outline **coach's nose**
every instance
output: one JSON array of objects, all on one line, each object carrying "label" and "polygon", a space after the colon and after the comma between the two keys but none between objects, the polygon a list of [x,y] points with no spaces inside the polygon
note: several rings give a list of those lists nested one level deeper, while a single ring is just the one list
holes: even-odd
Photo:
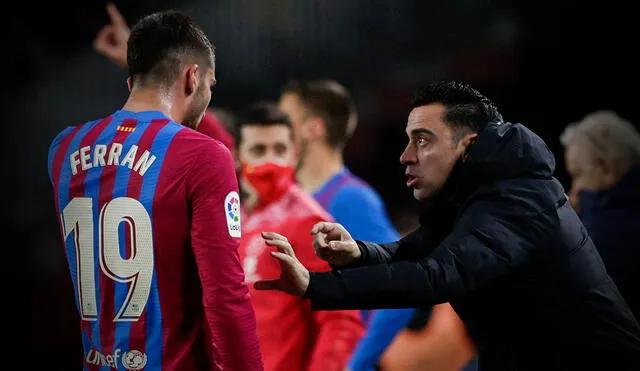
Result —
[{"label": "coach's nose", "polygon": [[401,155],[400,158],[400,162],[404,165],[408,165],[415,164],[417,161],[417,155],[415,150],[411,144],[412,143],[408,143],[405,149]]}]

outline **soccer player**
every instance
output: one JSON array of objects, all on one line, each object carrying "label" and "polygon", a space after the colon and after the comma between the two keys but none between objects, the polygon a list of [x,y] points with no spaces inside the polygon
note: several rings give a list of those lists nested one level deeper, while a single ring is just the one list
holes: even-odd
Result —
[{"label": "soccer player", "polygon": [[123,108],[107,117],[64,130],[54,140],[49,151],[49,173],[54,189],[55,201],[81,321],[85,369],[176,370],[262,370],[262,365],[253,312],[238,252],[241,231],[238,215],[238,187],[231,154],[221,143],[191,129],[201,120],[211,97],[211,89],[215,83],[213,46],[198,25],[181,13],[169,11],[145,16],[132,29],[127,52],[130,95]]},{"label": "soccer player", "polygon": [[[292,81],[285,85],[278,105],[291,119],[299,152],[297,179],[304,190],[310,193],[335,220],[345,226],[355,238],[381,242],[398,240],[399,236],[386,215],[385,206],[376,191],[364,181],[353,174],[345,167],[342,152],[344,146],[356,127],[357,115],[355,106],[346,88],[337,82],[329,80],[317,80],[313,81]],[[363,318],[367,323],[367,331],[365,336],[360,342],[349,363],[349,369],[356,371],[373,370],[381,354],[397,333],[407,324],[414,314],[415,309],[397,309],[395,310],[362,311]]]},{"label": "soccer player", "polygon": [[[244,233],[241,239],[241,256],[248,282],[278,277],[280,270],[278,263],[270,255],[276,249],[265,244],[260,231],[267,230],[288,234],[295,253],[305,266],[324,271],[330,270],[329,265],[316,256],[312,247],[311,227],[321,221],[331,220],[330,216],[307,194],[294,183],[294,148],[291,126],[286,115],[273,104],[262,102],[249,107],[239,120],[239,156],[241,164],[240,181],[246,195],[243,200],[243,209],[248,215],[244,220]],[[251,290],[252,303],[256,314],[258,331],[266,371],[308,370],[321,371],[342,371],[363,332],[363,326],[358,311],[344,311],[312,312],[308,301],[281,293]]]}]

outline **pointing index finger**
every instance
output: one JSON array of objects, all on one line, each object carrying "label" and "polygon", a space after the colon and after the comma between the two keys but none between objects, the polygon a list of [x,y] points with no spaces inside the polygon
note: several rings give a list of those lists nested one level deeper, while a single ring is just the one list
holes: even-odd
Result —
[{"label": "pointing index finger", "polygon": [[313,226],[313,227],[311,231],[312,234],[316,234],[321,233],[321,232],[326,233],[332,230],[333,228],[333,224],[328,222],[320,222]]},{"label": "pointing index finger", "polygon": [[111,22],[112,24],[120,26],[124,26],[128,27],[126,21],[116,6],[112,3],[108,3],[106,8]]}]

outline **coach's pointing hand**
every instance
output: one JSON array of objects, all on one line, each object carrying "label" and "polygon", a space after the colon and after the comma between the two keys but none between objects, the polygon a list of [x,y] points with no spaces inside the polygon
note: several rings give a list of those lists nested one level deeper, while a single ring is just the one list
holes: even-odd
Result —
[{"label": "coach's pointing hand", "polygon": [[298,261],[292,248],[286,237],[272,232],[263,232],[262,236],[266,244],[278,248],[278,252],[271,252],[272,256],[279,260],[281,268],[281,275],[278,279],[257,281],[254,285],[255,290],[279,290],[292,295],[303,297],[308,287],[310,278],[309,271]]},{"label": "coach's pointing hand", "polygon": [[311,232],[314,237],[313,245],[316,255],[322,259],[336,266],[343,266],[361,258],[361,252],[357,244],[345,228],[341,225],[337,223],[319,222],[312,228]]}]

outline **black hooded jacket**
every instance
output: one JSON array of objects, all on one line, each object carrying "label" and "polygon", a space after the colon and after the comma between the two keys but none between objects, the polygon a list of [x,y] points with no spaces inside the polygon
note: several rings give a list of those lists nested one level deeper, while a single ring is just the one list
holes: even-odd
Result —
[{"label": "black hooded jacket", "polygon": [[358,241],[363,257],[354,265],[330,272],[312,274],[306,297],[310,298],[314,310],[423,307],[445,302],[450,302],[467,327],[478,348],[480,367],[483,371],[503,370],[640,370],[640,327],[607,272],[599,255],[581,222],[569,204],[561,184],[553,176],[555,161],[553,155],[541,138],[520,124],[500,123],[488,125],[468,151],[465,161],[458,164],[443,189],[421,216],[421,227],[400,241],[383,245]]}]

